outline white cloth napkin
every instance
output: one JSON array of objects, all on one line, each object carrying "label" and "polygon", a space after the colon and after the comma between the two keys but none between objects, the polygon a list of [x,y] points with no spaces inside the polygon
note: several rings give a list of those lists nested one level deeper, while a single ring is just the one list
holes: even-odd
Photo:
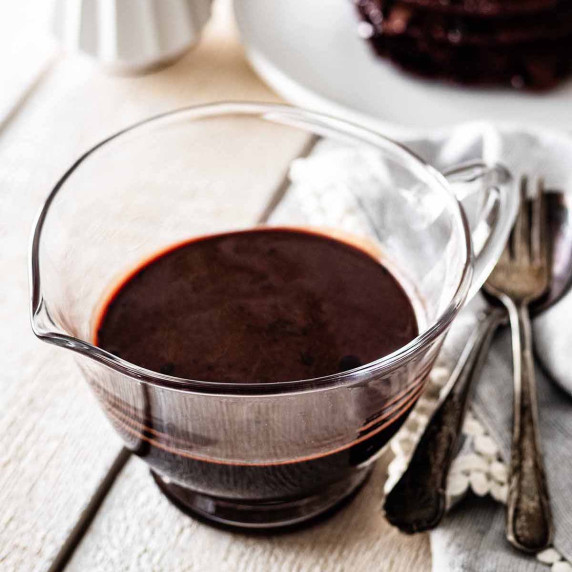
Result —
[{"label": "white cloth napkin", "polygon": [[[547,189],[560,191],[572,197],[572,137],[567,134],[535,128],[525,128],[513,125],[494,126],[487,123],[470,123],[429,136],[405,141],[407,146],[437,168],[442,169],[462,161],[481,158],[491,162],[497,161],[505,165],[517,180],[522,174],[531,177],[542,176]],[[563,388],[572,394],[572,369],[566,353],[572,342],[572,325],[566,317],[572,318],[572,296],[567,296],[558,304],[539,317],[534,324],[537,354],[548,371]]]},{"label": "white cloth napkin", "polygon": [[[572,365],[570,349],[572,345],[572,293],[534,322],[535,343],[543,364],[561,387],[537,370],[541,430],[556,530],[555,545],[559,553],[544,555],[555,572],[572,571],[568,562],[572,556],[572,458],[569,452],[572,441]],[[473,123],[402,141],[429,163],[442,170],[459,163],[478,159],[505,164],[516,178],[526,173],[529,177],[542,176],[548,189],[572,193],[572,138],[564,134],[512,125],[495,126],[488,123]],[[346,228],[365,223],[351,204],[351,193],[344,192],[344,186],[371,184],[373,190],[383,168],[372,163],[370,156],[356,157],[355,152],[321,141],[308,157],[294,162],[290,172],[291,186],[272,216],[272,222],[284,224],[303,215],[309,224],[339,223],[342,219]],[[547,570],[546,566],[537,559],[515,552],[504,538],[504,508],[490,498],[466,498],[454,507],[440,527],[431,533],[434,571]],[[495,340],[474,396],[473,408],[486,430],[495,440],[498,458],[492,463],[501,471],[502,460],[509,459],[512,410],[512,368],[509,332],[505,330]],[[460,315],[447,338],[440,359],[439,377],[447,378],[475,324],[476,314],[482,301],[477,297]],[[311,176],[324,168],[336,173],[331,179]],[[490,471],[490,460],[484,471]],[[417,420],[427,417],[417,414]]]}]

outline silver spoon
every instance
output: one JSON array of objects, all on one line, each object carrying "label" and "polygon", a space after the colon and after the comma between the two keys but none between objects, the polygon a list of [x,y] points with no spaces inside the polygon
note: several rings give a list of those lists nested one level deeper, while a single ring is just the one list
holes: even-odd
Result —
[{"label": "silver spoon", "polygon": [[[446,509],[446,489],[448,473],[453,459],[458,449],[463,421],[472,384],[478,376],[487,354],[495,331],[502,323],[507,323],[506,309],[489,304],[481,316],[477,327],[467,344],[448,382],[442,390],[439,404],[430,419],[413,453],[406,470],[386,497],[383,508],[389,522],[406,533],[413,533],[428,530],[437,526],[444,516]],[[551,266],[552,279],[548,293],[531,308],[535,316],[554,304],[563,296],[572,284],[572,240],[571,199],[564,193],[546,192],[546,204],[552,255]]]}]

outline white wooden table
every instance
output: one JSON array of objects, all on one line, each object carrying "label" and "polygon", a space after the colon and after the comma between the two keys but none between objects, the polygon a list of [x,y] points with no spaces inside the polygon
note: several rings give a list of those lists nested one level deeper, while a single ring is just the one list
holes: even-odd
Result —
[{"label": "white wooden table", "polygon": [[[48,3],[43,0],[4,1],[0,7],[0,191],[0,459],[0,570],[5,571],[50,570],[122,447],[68,354],[35,340],[29,325],[26,256],[33,217],[56,179],[79,154],[107,134],[149,115],[181,106],[225,99],[271,101],[279,99],[254,76],[243,56],[227,1],[220,0],[200,46],[174,65],[145,77],[116,77],[105,75],[82,58],[54,53],[43,29]],[[382,459],[372,479],[353,502],[326,522],[294,533],[263,537],[225,532],[203,525],[177,511],[159,492],[142,461],[130,457],[64,568],[70,571],[111,570],[203,571],[246,570],[314,571],[429,570],[431,561],[427,536],[405,537],[387,525],[380,512],[385,463]],[[11,93],[25,92],[29,92],[15,107],[3,106]],[[240,203],[240,195],[228,199]],[[261,206],[268,197],[259,197]]]}]

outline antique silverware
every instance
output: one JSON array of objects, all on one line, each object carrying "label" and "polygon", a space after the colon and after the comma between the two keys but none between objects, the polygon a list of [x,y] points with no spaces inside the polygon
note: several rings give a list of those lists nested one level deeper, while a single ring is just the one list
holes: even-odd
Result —
[{"label": "antique silverware", "polygon": [[[441,400],[428,423],[403,475],[386,497],[384,507],[387,519],[403,531],[410,533],[431,529],[438,525],[446,511],[446,484],[451,463],[458,448],[465,411],[473,381],[477,379],[495,331],[498,326],[508,322],[505,308],[489,303],[480,317],[476,330],[469,340],[448,382],[441,392]],[[572,236],[569,229],[567,201],[563,193],[547,192],[545,198],[547,207],[551,248],[556,255],[552,260],[554,279],[546,296],[534,303],[532,309],[536,315],[558,301],[569,288],[572,278]]]},{"label": "antique silverware", "polygon": [[384,507],[385,515],[389,522],[403,531],[409,533],[421,532],[436,527],[442,519],[446,511],[446,489],[449,470],[459,446],[462,426],[472,384],[479,374],[495,331],[502,321],[506,319],[506,309],[489,305],[480,318],[477,328],[467,343],[466,347],[448,381],[441,391],[440,402],[431,417],[409,461],[408,467],[385,498]]}]

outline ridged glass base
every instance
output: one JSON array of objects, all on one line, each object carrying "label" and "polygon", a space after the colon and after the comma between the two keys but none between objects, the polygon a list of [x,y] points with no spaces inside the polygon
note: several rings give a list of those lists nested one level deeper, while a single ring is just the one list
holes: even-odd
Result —
[{"label": "ridged glass base", "polygon": [[293,527],[328,515],[333,512],[356,494],[371,472],[373,464],[355,471],[351,478],[330,487],[321,493],[303,498],[292,500],[265,502],[239,501],[214,497],[200,493],[165,480],[155,472],[151,471],[152,476],[163,493],[180,509],[187,514],[210,524],[234,528],[262,530]]}]

